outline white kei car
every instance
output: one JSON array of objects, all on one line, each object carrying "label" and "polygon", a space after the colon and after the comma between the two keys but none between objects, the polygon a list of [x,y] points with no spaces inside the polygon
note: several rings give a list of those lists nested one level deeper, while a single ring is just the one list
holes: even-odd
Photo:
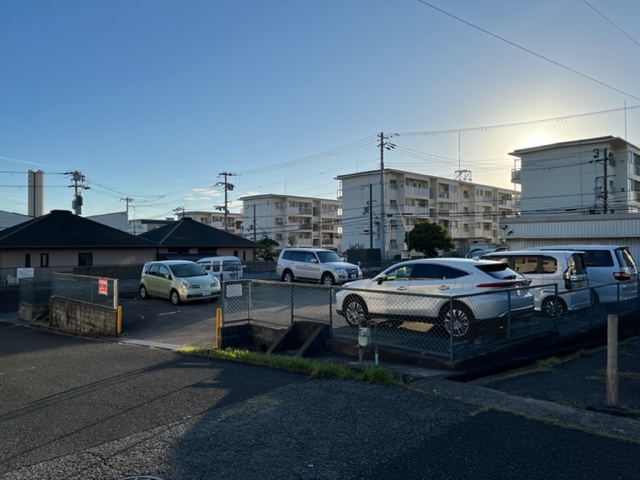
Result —
[{"label": "white kei car", "polygon": [[508,268],[507,263],[485,260],[458,258],[433,258],[405,261],[392,266],[373,278],[349,282],[336,294],[336,310],[351,326],[363,326],[372,318],[383,318],[399,324],[404,321],[426,321],[443,325],[449,333],[458,338],[465,337],[475,321],[483,320],[504,319],[509,315],[520,320],[527,320],[534,314],[534,298],[529,289],[530,279]]}]

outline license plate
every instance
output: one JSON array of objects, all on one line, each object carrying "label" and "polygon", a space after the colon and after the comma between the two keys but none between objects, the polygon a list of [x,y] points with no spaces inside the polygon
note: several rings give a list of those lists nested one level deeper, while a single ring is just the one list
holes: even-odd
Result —
[{"label": "license plate", "polygon": [[211,294],[211,290],[203,290],[202,292],[202,296],[210,296]]}]

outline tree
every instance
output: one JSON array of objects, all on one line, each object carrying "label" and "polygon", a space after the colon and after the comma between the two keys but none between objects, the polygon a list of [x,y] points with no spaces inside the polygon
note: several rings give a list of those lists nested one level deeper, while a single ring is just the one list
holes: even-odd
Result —
[{"label": "tree", "polygon": [[256,257],[266,261],[276,260],[275,259],[277,255],[278,242],[268,237],[265,237],[257,242],[263,246],[256,248],[255,253]]},{"label": "tree", "polygon": [[413,229],[404,236],[409,250],[414,250],[423,253],[428,258],[438,257],[438,250],[443,251],[450,251],[456,248],[452,238],[445,228],[438,224],[425,221],[421,221],[415,225]]}]

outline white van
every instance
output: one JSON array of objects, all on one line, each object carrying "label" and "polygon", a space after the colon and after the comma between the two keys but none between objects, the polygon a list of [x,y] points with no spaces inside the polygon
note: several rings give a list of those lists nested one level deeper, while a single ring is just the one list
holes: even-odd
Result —
[{"label": "white van", "polygon": [[200,259],[196,263],[200,265],[211,275],[215,277],[220,281],[239,280],[243,279],[243,267],[239,258],[234,256],[216,256],[214,257],[208,257]]},{"label": "white van", "polygon": [[590,286],[592,287],[594,303],[609,303],[621,301],[635,300],[638,296],[638,269],[635,261],[628,247],[621,245],[558,245],[554,246],[544,246],[527,248],[527,250],[559,250],[582,251],[585,255],[585,260],[589,274]]},{"label": "white van", "polygon": [[497,260],[508,264],[509,268],[531,279],[531,287],[546,285],[541,288],[532,288],[535,309],[553,317],[561,315],[568,311],[573,311],[591,306],[592,301],[589,287],[589,278],[584,256],[582,252],[564,250],[556,251],[537,251],[525,250],[523,251],[507,251],[491,253],[483,255],[483,259]]}]

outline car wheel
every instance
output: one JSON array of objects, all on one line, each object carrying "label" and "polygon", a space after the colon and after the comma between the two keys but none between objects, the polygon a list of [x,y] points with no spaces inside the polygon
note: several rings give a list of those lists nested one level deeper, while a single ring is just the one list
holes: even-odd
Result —
[{"label": "car wheel", "polygon": [[141,299],[145,300],[149,298],[149,296],[145,286],[143,285],[141,285],[139,289],[139,294]]},{"label": "car wheel", "polygon": [[179,294],[176,290],[172,290],[170,293],[170,298],[171,302],[175,305],[179,305],[181,302]]},{"label": "car wheel", "polygon": [[568,311],[565,303],[562,299],[554,296],[545,299],[541,307],[542,312],[548,316],[553,318],[564,315]]},{"label": "car wheel", "polygon": [[282,275],[281,280],[284,282],[290,283],[294,281],[294,277],[292,272],[289,270],[285,270]]},{"label": "car wheel", "polygon": [[343,304],[343,308],[344,316],[348,324],[356,327],[365,325],[368,319],[368,310],[366,304],[360,297],[352,295],[346,298]]},{"label": "car wheel", "polygon": [[471,325],[476,319],[470,309],[464,304],[456,302],[451,306],[448,302],[441,310],[440,317],[448,334],[456,338],[462,338],[466,336],[470,329]]},{"label": "car wheel", "polygon": [[322,275],[321,283],[328,286],[330,286],[337,284],[336,283],[335,279],[331,273],[326,273]]}]

